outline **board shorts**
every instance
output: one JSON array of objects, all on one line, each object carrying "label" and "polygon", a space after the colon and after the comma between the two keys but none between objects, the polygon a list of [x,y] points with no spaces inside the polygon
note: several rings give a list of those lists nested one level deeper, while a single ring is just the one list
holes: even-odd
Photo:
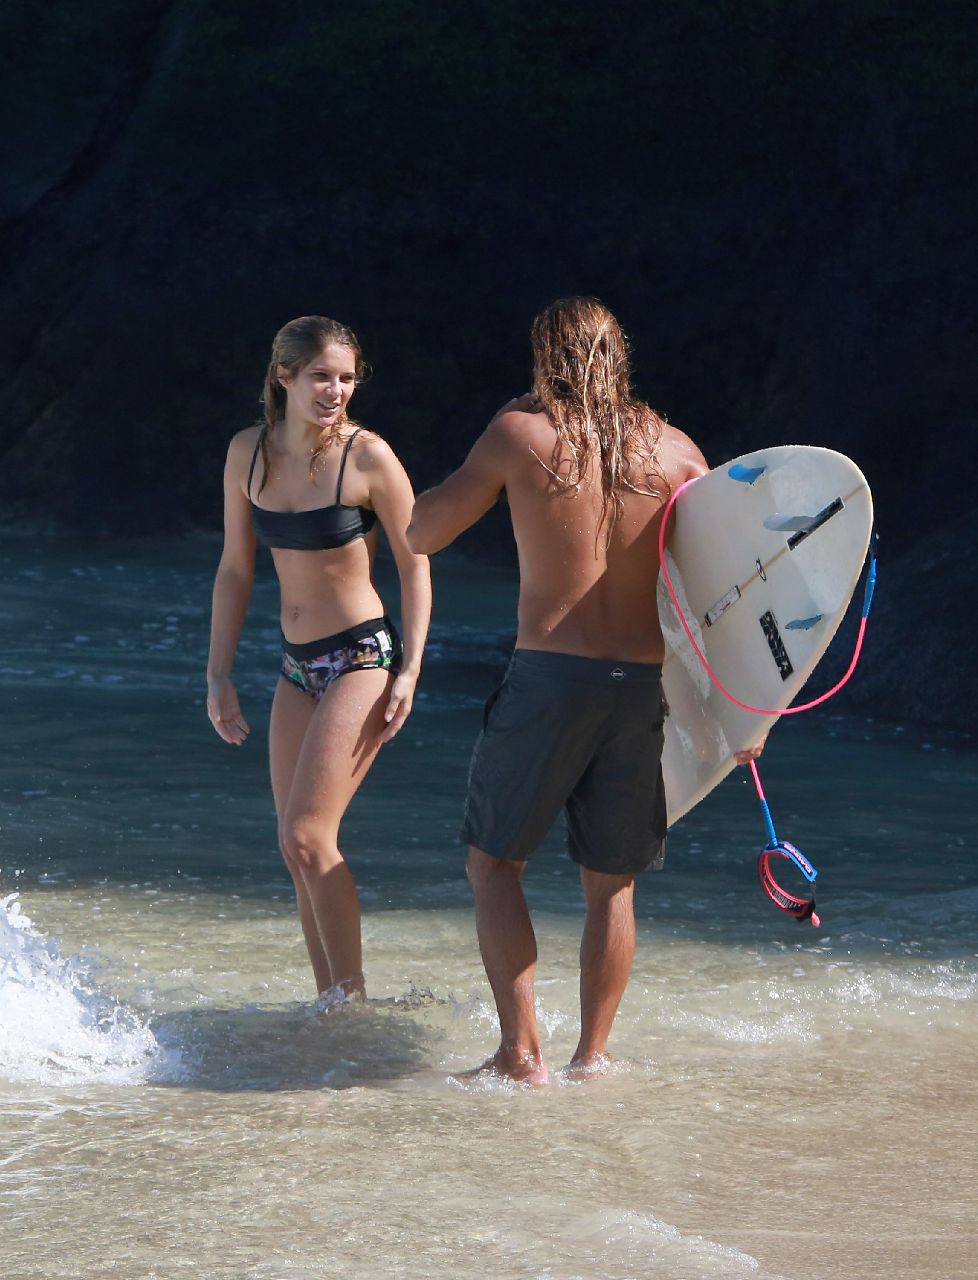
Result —
[{"label": "board shorts", "polygon": [[398,672],[402,663],[402,643],[392,620],[387,616],[368,620],[344,631],[315,641],[299,644],[291,643],[282,635],[282,659],[281,674],[292,684],[318,701],[329,686],[342,676],[352,671],[378,668]]},{"label": "board shorts", "polygon": [[615,875],[662,869],[667,821],[661,766],[665,709],[659,664],[618,662],[549,652],[516,649],[502,683],[486,702],[481,732],[471,760],[461,839],[493,857],[524,862],[537,848],[562,809],[566,811],[568,851],[573,860],[586,869]]}]

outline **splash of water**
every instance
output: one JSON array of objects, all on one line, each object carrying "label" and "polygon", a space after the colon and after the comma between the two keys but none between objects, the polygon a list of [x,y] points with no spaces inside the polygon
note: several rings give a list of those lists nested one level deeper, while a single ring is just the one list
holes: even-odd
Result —
[{"label": "splash of water", "polygon": [[53,1084],[103,1083],[135,1085],[159,1074],[165,1055],[149,1026],[136,1015],[98,988],[81,960],[62,957],[56,940],[42,936],[22,909],[16,893],[0,899],[0,1077],[11,1081]]}]

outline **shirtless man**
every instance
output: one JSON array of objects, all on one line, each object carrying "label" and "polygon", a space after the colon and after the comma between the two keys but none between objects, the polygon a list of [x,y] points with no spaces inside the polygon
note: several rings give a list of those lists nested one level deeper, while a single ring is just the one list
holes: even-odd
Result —
[{"label": "shirtless man", "polygon": [[509,403],[489,424],[459,469],[416,501],[406,540],[414,553],[433,554],[482,517],[505,491],[518,550],[520,579],[516,648],[503,684],[489,700],[472,762],[462,835],[470,846],[467,869],[474,894],[479,944],[498,1012],[502,1040],[496,1054],[467,1076],[488,1072],[531,1085],[548,1080],[534,1007],[535,936],[520,882],[527,862],[562,808],[566,808],[570,857],[578,863],[587,910],[581,946],[581,1035],[570,1066],[577,1075],[593,1075],[606,1067],[609,1034],[630,973],[635,943],[633,891],[636,872],[662,868],[667,817],[660,764],[664,715],[661,680],[664,643],[657,610],[658,533],[663,505],[678,486],[708,469],[695,443],[631,394],[627,341],[615,317],[595,299],[575,297],[554,302],[535,319],[531,338],[534,362],[533,396]]}]

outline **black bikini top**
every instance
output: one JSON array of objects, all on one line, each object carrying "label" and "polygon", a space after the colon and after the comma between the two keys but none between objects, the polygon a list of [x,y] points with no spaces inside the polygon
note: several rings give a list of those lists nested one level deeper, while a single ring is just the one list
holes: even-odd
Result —
[{"label": "black bikini top", "polygon": [[260,437],[252,458],[247,490],[251,504],[252,526],[259,540],[271,548],[306,550],[323,550],[342,546],[366,535],[376,523],[376,513],[369,508],[344,505],[340,501],[342,483],[350,447],[362,428],[357,428],[344,446],[338,476],[335,501],[333,505],[302,511],[275,511],[261,507],[251,500],[251,485],[261,442]]}]

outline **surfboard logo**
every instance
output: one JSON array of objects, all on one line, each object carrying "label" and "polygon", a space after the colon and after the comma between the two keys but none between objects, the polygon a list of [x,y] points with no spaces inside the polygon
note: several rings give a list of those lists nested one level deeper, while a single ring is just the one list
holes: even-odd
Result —
[{"label": "surfboard logo", "polygon": [[739,585],[735,585],[705,613],[704,618],[706,626],[712,626],[742,595]]},{"label": "surfboard logo", "polygon": [[793,673],[794,669],[786,650],[773,612],[767,611],[759,619],[760,625],[767,641],[769,648],[780,673],[782,681],[786,681]]}]

